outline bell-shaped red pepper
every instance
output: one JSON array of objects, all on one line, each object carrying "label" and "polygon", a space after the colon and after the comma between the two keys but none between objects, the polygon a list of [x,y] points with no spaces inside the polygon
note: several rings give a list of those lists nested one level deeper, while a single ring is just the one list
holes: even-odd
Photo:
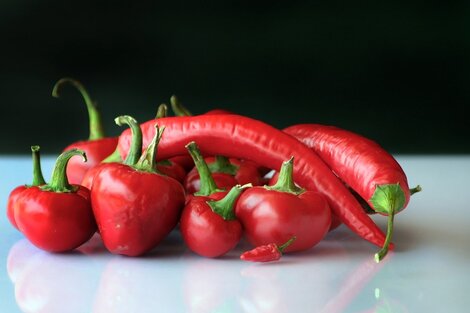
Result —
[{"label": "bell-shaped red pepper", "polygon": [[73,250],[89,240],[96,230],[96,226],[90,201],[90,194],[88,189],[79,185],[70,185],[66,176],[66,165],[72,156],[81,155],[86,162],[86,152],[76,149],[72,149],[61,154],[57,160],[52,173],[52,177],[49,184],[27,188],[17,197],[15,209],[15,219],[19,229],[29,241],[39,248],[51,252],[63,252]]},{"label": "bell-shaped red pepper", "polygon": [[15,218],[15,207],[18,201],[17,200],[20,194],[29,187],[40,186],[46,184],[42,173],[40,161],[40,146],[31,146],[33,165],[33,180],[31,185],[23,185],[19,186],[12,190],[9,196],[7,204],[7,217],[13,227],[14,226],[17,230],[18,228]]},{"label": "bell-shaped red pepper", "polygon": [[[111,253],[132,256],[139,256],[153,249],[176,225],[185,202],[185,195],[183,186],[173,178],[157,173],[156,152],[163,130],[156,125],[156,133],[152,141],[140,159],[141,150],[133,148],[130,152],[124,163],[109,163],[102,166],[94,178],[91,196],[93,209],[101,236],[106,247]],[[116,118],[119,120],[132,119],[126,115]],[[142,135],[138,127],[138,136],[141,141]]]},{"label": "bell-shaped red pepper", "polygon": [[242,235],[242,227],[239,221],[235,218],[234,207],[236,201],[243,190],[252,185],[236,185],[228,193],[218,189],[216,183],[195,142],[191,142],[186,147],[194,161],[201,177],[201,187],[199,191],[187,198],[186,206],[183,210],[180,222],[180,230],[183,238],[186,244],[193,252],[206,257],[218,257],[225,254],[236,246]]},{"label": "bell-shaped red pepper", "polygon": [[71,144],[63,150],[66,151],[74,148],[84,150],[87,155],[88,162],[84,163],[76,160],[77,159],[71,159],[67,168],[67,176],[71,184],[79,184],[81,183],[86,172],[91,168],[99,164],[104,159],[110,155],[116,148],[118,140],[118,137],[106,137],[102,125],[100,112],[98,111],[95,100],[93,101],[85,88],[80,82],[71,78],[61,78],[55,85],[52,92],[53,97],[58,98],[61,88],[66,84],[70,84],[76,88],[81,94],[84,99],[88,111],[90,132],[88,140],[78,141]]},{"label": "bell-shaped red pepper", "polygon": [[325,235],[330,227],[331,219],[331,211],[325,198],[321,193],[303,190],[294,184],[293,175],[293,157],[289,161],[283,162],[280,172],[278,181],[274,186],[254,187],[243,193],[236,206],[236,215],[243,225],[248,241],[255,246],[265,245],[271,243],[282,244],[295,235],[297,240],[289,246],[285,251],[299,251],[306,250],[316,245]]}]

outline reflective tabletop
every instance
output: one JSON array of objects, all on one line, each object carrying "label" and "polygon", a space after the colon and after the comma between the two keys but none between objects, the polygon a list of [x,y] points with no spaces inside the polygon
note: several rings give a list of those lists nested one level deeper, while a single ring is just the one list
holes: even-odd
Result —
[{"label": "reflective tabletop", "polygon": [[[5,214],[6,203],[9,192],[15,187],[31,180],[30,157],[16,157],[0,157],[0,194],[4,209],[4,213],[0,215],[0,312],[98,312],[249,312],[467,312],[470,305],[470,285],[467,281],[470,276],[470,189],[467,184],[470,173],[470,156],[397,156],[398,160],[408,175],[410,186],[421,185],[424,191],[414,195],[407,209],[396,216],[394,240],[396,247],[379,265],[372,260],[377,248],[363,240],[343,226],[328,234],[322,242],[309,251],[286,255],[278,262],[258,264],[239,261],[240,253],[250,248],[244,240],[230,254],[218,259],[209,259],[197,256],[186,248],[176,228],[157,248],[144,257],[134,258],[113,255],[107,252],[98,235],[74,252],[63,254],[50,254],[37,249],[9,224]],[[50,175],[53,158],[43,157],[43,170],[47,179]],[[384,217],[374,216],[374,220],[384,229],[387,221]]]}]

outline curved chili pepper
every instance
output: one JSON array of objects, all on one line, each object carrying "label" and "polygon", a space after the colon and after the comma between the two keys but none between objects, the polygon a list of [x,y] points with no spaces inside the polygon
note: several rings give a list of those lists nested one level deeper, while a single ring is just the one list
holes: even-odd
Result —
[{"label": "curved chili pepper", "polygon": [[[324,162],[306,146],[294,138],[262,122],[246,117],[234,115],[202,115],[190,117],[170,117],[159,119],[158,124],[167,128],[165,135],[159,146],[159,157],[163,159],[186,153],[184,146],[191,141],[197,141],[201,150],[210,155],[224,155],[237,158],[251,160],[258,164],[270,168],[279,169],[283,161],[293,156],[297,159],[297,165],[294,171],[295,180],[304,188],[322,193],[327,199],[330,207],[333,211],[350,229],[363,238],[379,246],[384,244],[385,236],[366,213],[340,180],[335,176]],[[156,121],[152,120],[140,125],[143,132],[144,146],[148,144],[155,132],[153,125]],[[122,156],[126,156],[129,149],[130,139],[130,133],[126,130],[120,136],[118,145]]]},{"label": "curved chili pepper", "polygon": [[88,161],[85,163],[79,161],[75,159],[71,159],[67,168],[67,176],[71,184],[80,184],[87,170],[97,165],[114,151],[116,147],[118,139],[117,137],[106,137],[102,126],[101,117],[96,105],[96,102],[92,100],[85,88],[80,82],[71,78],[62,78],[53,86],[52,96],[58,99],[61,88],[66,84],[70,84],[76,88],[81,94],[88,109],[90,134],[88,140],[74,142],[65,148],[64,151],[72,149],[80,149],[86,152]]},{"label": "curved chili pepper", "polygon": [[274,186],[254,187],[244,192],[237,203],[235,211],[237,217],[243,225],[247,240],[254,246],[264,245],[272,242],[281,243],[294,235],[298,238],[293,244],[289,246],[288,251],[303,251],[311,248],[321,241],[328,231],[331,223],[331,212],[325,197],[316,191],[307,191],[295,185],[292,176],[294,167],[292,158],[288,161],[284,162],[281,168],[278,180]]},{"label": "curved chili pepper", "polygon": [[392,236],[394,215],[406,207],[410,199],[410,194],[421,190],[420,186],[410,191],[405,173],[393,156],[386,151],[375,142],[362,136],[346,130],[335,127],[315,124],[302,124],[289,127],[283,130],[301,141],[318,154],[338,177],[360,195],[377,212],[388,216],[387,236],[382,248],[375,256],[377,262],[381,260],[387,253]]},{"label": "curved chili pepper", "polygon": [[15,219],[19,229],[29,241],[39,248],[51,252],[63,252],[75,249],[90,239],[96,230],[96,225],[91,207],[89,189],[79,185],[70,185],[66,176],[66,169],[69,159],[76,155],[81,155],[86,162],[86,152],[76,149],[72,149],[61,154],[58,158],[52,173],[52,177],[49,184],[28,188],[21,193],[18,198],[15,213]]},{"label": "curved chili pepper", "polygon": [[13,227],[14,226],[17,230],[18,228],[15,218],[15,211],[16,211],[15,207],[18,202],[18,198],[23,191],[30,187],[39,186],[43,185],[46,183],[43,176],[41,168],[40,159],[40,146],[31,146],[33,165],[33,180],[31,185],[23,185],[19,186],[12,190],[9,196],[7,204],[7,217]]},{"label": "curved chili pepper", "polygon": [[[136,143],[123,164],[117,163],[106,163],[95,176],[91,196],[92,205],[100,233],[106,248],[112,253],[133,256],[141,255],[153,249],[176,225],[185,202],[185,194],[182,185],[173,178],[158,174],[156,162],[156,150],[164,129],[156,127],[154,131],[155,135],[140,159],[141,149],[135,149]],[[133,119],[128,116],[120,116],[116,120]]]},{"label": "curved chili pepper", "polygon": [[[206,163],[208,164],[211,171],[219,181],[224,183],[220,187],[229,188],[237,184],[243,185],[250,183],[256,186],[263,185],[268,181],[263,178],[269,171],[269,169],[262,168],[253,162],[246,160],[240,160],[233,158],[228,158],[224,156],[216,155],[218,156],[205,158]],[[187,108],[183,106],[177,98],[173,95],[170,100],[172,109],[177,116],[192,116],[192,114]],[[188,174],[185,181],[185,185],[197,187],[199,177],[196,169],[194,167]],[[234,114],[228,111],[220,109],[215,109],[202,114],[205,115],[215,115]],[[234,179],[227,177],[231,175]]]},{"label": "curved chili pepper", "polygon": [[279,246],[274,243],[270,243],[266,245],[262,245],[241,254],[240,259],[245,261],[258,262],[267,262],[276,261],[280,259],[283,254],[284,250],[289,246],[296,240],[296,236],[294,236],[283,244]]}]

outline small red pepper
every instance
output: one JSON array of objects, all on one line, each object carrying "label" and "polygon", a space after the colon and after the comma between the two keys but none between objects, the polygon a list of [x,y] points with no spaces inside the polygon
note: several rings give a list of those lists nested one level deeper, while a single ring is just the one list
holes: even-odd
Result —
[{"label": "small red pepper", "polygon": [[276,261],[280,259],[285,249],[290,245],[296,240],[296,236],[294,236],[283,244],[279,246],[274,243],[270,243],[266,245],[262,245],[255,248],[251,250],[244,252],[240,257],[241,260],[255,262],[267,262]]},{"label": "small red pepper", "polygon": [[287,250],[292,251],[303,251],[311,248],[321,241],[329,229],[331,221],[331,212],[325,197],[317,192],[305,190],[296,186],[293,180],[293,158],[283,163],[280,172],[278,181],[274,186],[254,187],[244,192],[238,201],[235,212],[237,217],[242,223],[247,239],[252,245],[257,246],[274,242],[281,242],[291,237],[295,234],[298,239]]},{"label": "small red pepper", "polygon": [[235,247],[242,235],[242,227],[239,221],[235,218],[234,207],[236,201],[243,190],[251,185],[242,186],[238,185],[232,188],[228,193],[218,189],[216,183],[195,142],[191,142],[186,147],[192,157],[201,177],[201,189],[193,195],[188,196],[180,221],[180,230],[183,238],[186,244],[193,252],[206,257],[218,257],[223,255]]},{"label": "small red pepper", "polygon": [[66,169],[69,159],[76,155],[81,155],[86,162],[86,152],[77,149],[73,149],[63,153],[58,157],[52,173],[52,177],[49,184],[27,188],[18,196],[15,213],[15,219],[19,229],[29,241],[39,248],[51,252],[63,252],[73,250],[89,240],[96,231],[96,226],[90,201],[90,194],[88,189],[79,185],[70,185],[66,176]]},{"label": "small red pepper", "polygon": [[87,107],[89,118],[89,126],[90,132],[88,140],[86,140],[75,142],[67,146],[64,150],[65,151],[72,149],[80,149],[86,152],[88,162],[84,163],[76,159],[71,159],[67,167],[67,176],[70,183],[75,184],[79,184],[81,183],[86,172],[91,168],[99,164],[102,160],[106,158],[116,149],[118,138],[116,137],[106,137],[102,125],[100,112],[97,110],[96,102],[92,100],[84,86],[78,81],[71,78],[62,78],[53,86],[52,96],[58,98],[62,86],[66,84],[70,84],[76,88],[81,93]]},{"label": "small red pepper", "polygon": [[23,191],[31,187],[44,185],[46,183],[43,177],[40,161],[40,146],[31,146],[33,165],[33,180],[31,185],[22,185],[17,187],[10,193],[7,204],[7,217],[13,227],[14,226],[17,230],[18,228],[15,218],[15,207],[18,202],[18,198]]},{"label": "small red pepper", "polygon": [[[160,241],[165,238],[176,225],[185,202],[185,195],[183,187],[179,182],[172,178],[158,173],[156,165],[156,150],[164,130],[155,125],[156,131],[153,139],[140,159],[141,149],[135,149],[137,139],[133,139],[133,147],[123,164],[117,163],[104,164],[94,178],[91,196],[93,209],[101,236],[106,247],[111,253],[132,256],[142,255],[157,246]],[[140,127],[130,127],[134,132],[133,137],[141,138]],[[129,120],[125,123],[135,120],[128,116],[120,116],[117,120]]]},{"label": "small red pepper", "polygon": [[184,208],[180,221],[180,228],[182,236],[186,244],[191,250],[199,255],[212,258],[222,256],[234,248],[238,243],[242,235],[242,227],[240,223],[236,218],[234,212],[234,204],[239,196],[245,188],[252,187],[248,184],[243,186],[237,185],[233,187],[222,199],[216,200],[210,197],[206,197],[200,196],[191,198]]}]

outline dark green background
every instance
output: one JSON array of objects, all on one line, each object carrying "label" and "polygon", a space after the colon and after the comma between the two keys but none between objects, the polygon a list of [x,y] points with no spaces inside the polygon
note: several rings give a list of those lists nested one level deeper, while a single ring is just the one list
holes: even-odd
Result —
[{"label": "dark green background", "polygon": [[72,88],[65,89],[61,100],[53,99],[50,94],[54,82],[64,76],[72,76],[82,81],[100,104],[109,134],[117,134],[122,130],[112,124],[115,116],[128,113],[143,121],[153,117],[157,104],[166,102],[174,92],[196,114],[218,106],[257,118],[279,127],[308,122],[332,124],[358,132],[377,141],[392,153],[470,153],[470,125],[466,108],[470,102],[469,40],[470,6],[468,1],[433,1],[343,2],[329,1],[322,4],[311,1],[253,1],[208,3],[175,1],[115,1],[1,0],[0,5],[0,94],[3,138],[0,153],[29,153],[30,144],[40,144],[46,153],[56,153],[68,143],[87,136],[87,116],[80,97]]}]

